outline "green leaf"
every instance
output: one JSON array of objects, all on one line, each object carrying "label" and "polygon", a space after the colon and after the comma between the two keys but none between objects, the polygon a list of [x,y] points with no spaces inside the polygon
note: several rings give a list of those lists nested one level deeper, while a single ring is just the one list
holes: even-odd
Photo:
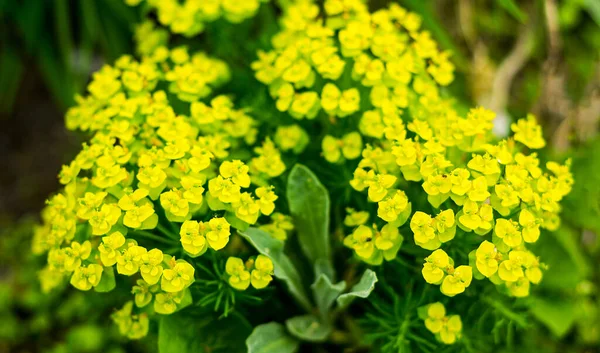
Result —
[{"label": "green leaf", "polygon": [[336,284],[332,284],[329,278],[326,274],[321,274],[311,286],[313,292],[313,296],[315,300],[321,316],[324,321],[328,319],[329,312],[333,303],[346,288],[346,282],[342,281]]},{"label": "green leaf", "polygon": [[599,27],[600,25],[600,2],[596,0],[584,0],[584,6],[594,20]]},{"label": "green leaf", "polygon": [[232,212],[226,211],[224,217],[232,227],[240,231],[244,231],[248,229],[249,228],[249,224],[247,223],[235,216],[236,215]]},{"label": "green leaf", "polygon": [[316,316],[310,315],[305,315],[303,316],[298,316],[287,320],[285,324],[289,332],[294,336],[302,340],[312,342],[324,342],[331,332],[331,326],[323,323]]},{"label": "green leaf", "polygon": [[527,16],[518,6],[514,0],[497,0],[498,4],[502,7],[512,16],[517,20],[522,23],[528,22],[527,21]]},{"label": "green leaf", "polygon": [[417,313],[418,317],[422,320],[425,320],[429,317],[428,313],[428,309],[430,304],[422,306],[421,306],[417,308]]},{"label": "green leaf", "polygon": [[287,191],[288,202],[297,232],[300,245],[304,253],[310,261],[313,266],[320,260],[323,266],[318,267],[324,269],[330,278],[334,278],[333,272],[333,266],[331,261],[329,231],[330,200],[327,190],[320,182],[316,176],[306,167],[300,164],[296,164],[292,169],[288,178]]},{"label": "green leaf", "polygon": [[244,323],[244,321],[230,316],[222,320],[210,315],[198,316],[194,316],[185,311],[179,313],[163,316],[159,323],[158,343],[159,353],[186,353],[209,352],[225,352],[229,353],[246,352],[244,341],[245,341],[251,330],[251,326]]},{"label": "green leaf", "polygon": [[285,330],[284,326],[276,322],[272,322],[255,327],[252,333],[246,341],[247,353],[293,353],[298,350],[299,342],[296,338],[290,336]]},{"label": "green leaf", "polygon": [[271,258],[274,265],[274,276],[286,282],[289,290],[293,297],[308,311],[312,311],[312,305],[303,287],[300,275],[289,258],[283,253],[283,242],[270,236],[267,232],[252,227],[243,232],[238,233],[249,242],[260,253]]},{"label": "green leaf", "polygon": [[569,332],[576,320],[576,301],[572,300],[552,300],[545,298],[537,297],[535,298],[531,298],[530,305],[530,312],[552,332],[557,337],[562,337]]},{"label": "green leaf", "polygon": [[114,271],[113,267],[104,267],[102,274],[101,279],[97,286],[93,287],[96,292],[108,292],[115,288],[116,285]]},{"label": "green leaf", "polygon": [[374,271],[367,269],[363,274],[360,280],[357,284],[353,286],[349,292],[341,295],[337,298],[337,302],[340,308],[343,308],[349,305],[356,297],[361,298],[367,298],[374,289],[375,284],[378,280],[376,275]]}]

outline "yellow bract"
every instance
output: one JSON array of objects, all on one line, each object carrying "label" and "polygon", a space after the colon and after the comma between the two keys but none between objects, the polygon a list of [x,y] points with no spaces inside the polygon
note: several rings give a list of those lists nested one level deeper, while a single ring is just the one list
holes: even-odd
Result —
[{"label": "yellow bract", "polygon": [[445,307],[442,303],[436,302],[426,306],[427,312],[427,316],[424,320],[425,326],[430,332],[434,333],[439,340],[445,344],[453,344],[461,337],[462,327],[462,322],[459,315],[455,315],[447,316]]}]

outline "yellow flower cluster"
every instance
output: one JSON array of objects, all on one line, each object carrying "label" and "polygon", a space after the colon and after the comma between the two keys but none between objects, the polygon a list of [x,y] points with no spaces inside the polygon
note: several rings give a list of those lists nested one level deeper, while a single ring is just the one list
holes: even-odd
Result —
[{"label": "yellow flower cluster", "polygon": [[[366,192],[369,202],[377,203],[377,218],[371,226],[366,224],[372,216],[367,210],[350,210],[344,224],[353,230],[343,241],[361,259],[372,265],[395,258],[403,240],[409,234],[400,234],[399,228],[408,221],[414,244],[432,252],[425,260],[423,275],[427,282],[439,285],[442,292],[450,297],[464,292],[473,279],[489,278],[493,283],[505,287],[512,296],[528,295],[530,283],[537,284],[542,277],[540,261],[526,248],[540,237],[540,228],[555,230],[558,226],[561,199],[570,192],[573,181],[568,162],[564,165],[549,161],[544,171],[534,150],[545,146],[541,128],[532,114],[512,124],[513,137],[499,141],[491,134],[495,113],[480,107],[472,109],[465,114],[459,113],[443,88],[453,81],[453,68],[448,53],[439,51],[429,32],[420,29],[421,18],[397,5],[370,13],[362,0],[325,0],[323,15],[315,1],[299,0],[287,7],[282,20],[282,31],[273,38],[273,51],[258,53],[258,60],[251,64],[258,80],[267,85],[279,111],[286,112],[294,119],[315,119],[328,131],[336,131],[335,136],[326,134],[321,143],[324,159],[333,164],[360,158],[350,184],[357,192]],[[479,248],[474,249],[469,263],[454,267],[454,262],[442,248],[473,234],[481,239]],[[408,198],[405,190],[421,190],[422,197]]]},{"label": "yellow flower cluster", "polygon": [[426,328],[431,332],[443,343],[449,345],[454,344],[461,337],[462,327],[462,322],[459,315],[453,315],[447,316],[445,307],[442,303],[436,302],[426,306],[426,310],[427,316],[424,321]]},{"label": "yellow flower cluster", "polygon": [[[413,95],[410,83],[427,99],[438,99],[435,83],[446,85],[452,81],[454,68],[448,59],[448,53],[437,52],[435,43],[427,31],[419,32],[420,18],[396,5],[392,5],[389,10],[381,10],[371,15],[363,2],[359,0],[325,0],[326,22],[319,19],[319,5],[309,0],[301,0],[293,3],[287,10],[282,22],[283,31],[273,38],[274,51],[258,53],[259,59],[252,64],[257,80],[268,85],[278,110],[287,112],[296,119],[315,119],[321,110],[331,117],[345,118],[359,112],[369,95],[375,109],[362,113],[366,118],[361,125],[361,132],[368,136],[381,136],[385,119],[390,134],[400,133],[393,128],[400,109],[406,108]],[[361,89],[354,87],[352,81],[359,83]]]},{"label": "yellow flower cluster", "polygon": [[[147,332],[148,317],[131,313],[133,304],[140,309],[153,302],[153,311],[159,314],[170,314],[192,303],[190,288],[196,277],[194,264],[174,256],[184,253],[193,258],[209,251],[219,251],[229,243],[231,222],[237,227],[256,224],[261,215],[273,215],[271,223],[264,225],[274,237],[283,238],[292,227],[288,216],[274,212],[277,195],[268,180],[282,174],[286,169],[277,146],[269,139],[257,141],[257,123],[244,111],[235,109],[230,98],[218,95],[207,102],[199,100],[228,79],[228,69],[224,63],[201,54],[190,55],[184,46],[170,50],[162,46],[138,62],[125,55],[112,66],[106,66],[96,73],[88,87],[89,96],[77,98],[78,105],[68,111],[66,121],[68,128],[91,132],[93,136],[71,163],[62,168],[59,178],[65,188],[50,199],[42,213],[43,224],[36,229],[32,250],[37,254],[47,253],[47,266],[39,273],[42,286],[47,292],[68,278],[74,287],[83,290],[110,291],[115,285],[114,273],[133,277],[135,284],[132,290],[135,299],[114,315],[122,333],[131,338],[139,338]],[[273,266],[270,259],[261,255],[256,259],[249,278],[254,288],[263,288],[270,282]],[[167,244],[162,248],[147,248],[141,244]],[[244,160],[232,157],[231,152],[243,155]],[[254,154],[238,151],[251,151],[255,143]]]},{"label": "yellow flower cluster", "polygon": [[262,255],[258,255],[255,260],[250,258],[245,264],[242,259],[235,257],[229,257],[226,263],[226,271],[229,284],[234,288],[242,291],[247,289],[251,285],[257,289],[263,289],[271,282],[274,269],[273,263],[269,257]]},{"label": "yellow flower cluster", "polygon": [[[178,0],[146,0],[148,7],[156,11],[158,21],[163,25],[169,27],[171,32],[189,37],[196,35],[204,31],[206,23],[215,21],[221,18],[233,23],[239,23],[253,16],[257,13],[261,3],[270,0],[186,0],[182,1]],[[137,6],[145,0],[124,0],[127,5],[132,6]]]}]

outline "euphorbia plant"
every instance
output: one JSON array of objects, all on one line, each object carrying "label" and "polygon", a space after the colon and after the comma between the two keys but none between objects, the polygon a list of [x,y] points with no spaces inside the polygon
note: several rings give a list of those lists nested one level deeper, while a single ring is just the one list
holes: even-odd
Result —
[{"label": "euphorbia plant", "polygon": [[[59,176],[64,189],[50,199],[33,244],[34,253],[48,253],[48,264],[39,277],[47,291],[67,279],[76,289],[109,292],[118,285],[131,288],[133,298],[112,316],[123,334],[135,340],[148,334],[151,319],[160,318],[159,345],[163,352],[195,351],[203,346],[227,351],[290,352],[297,349],[301,341],[355,348],[371,343],[374,350],[404,349],[413,343],[423,350],[461,342],[470,347],[469,339],[461,339],[463,328],[474,322],[461,320],[466,303],[492,300],[477,293],[499,292],[511,297],[525,297],[541,279],[544,266],[529,248],[541,235],[540,228],[556,229],[561,199],[569,192],[573,181],[567,165],[549,162],[543,170],[534,151],[546,145],[533,115],[512,124],[513,136],[501,141],[491,133],[495,114],[483,108],[459,109],[445,88],[453,81],[454,69],[448,52],[441,52],[429,33],[421,30],[421,18],[397,5],[371,13],[361,0],[326,0],[323,11],[309,0],[284,5],[280,31],[250,65],[258,82],[247,88],[246,97],[269,92],[259,103],[236,109],[233,97],[212,92],[227,92],[229,74],[227,63],[179,46],[169,50],[163,33],[146,24],[139,32],[146,40],[140,61],[126,56],[96,73],[86,95],[67,113],[67,127],[91,133],[91,140]],[[389,347],[377,338],[363,341],[355,319],[375,320],[367,307],[349,310],[352,300],[367,297],[380,285],[389,293],[396,275],[419,286],[410,288],[408,298],[398,291],[392,300],[405,303],[399,341]],[[164,20],[169,8],[154,1],[160,21],[173,27],[182,23]],[[198,27],[177,30],[190,36],[199,32]],[[390,271],[392,263],[407,265],[401,272]],[[198,330],[211,333],[196,340]],[[219,317],[206,316],[207,310],[217,312]],[[387,326],[385,312],[379,323]]]}]

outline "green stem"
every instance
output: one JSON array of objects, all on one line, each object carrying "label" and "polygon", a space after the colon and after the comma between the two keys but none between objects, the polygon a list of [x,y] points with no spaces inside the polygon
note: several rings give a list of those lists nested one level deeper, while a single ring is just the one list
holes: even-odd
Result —
[{"label": "green stem", "polygon": [[157,229],[162,233],[170,238],[175,240],[179,240],[179,237],[175,234],[169,230],[167,229],[159,223],[158,222],[156,229]]}]

